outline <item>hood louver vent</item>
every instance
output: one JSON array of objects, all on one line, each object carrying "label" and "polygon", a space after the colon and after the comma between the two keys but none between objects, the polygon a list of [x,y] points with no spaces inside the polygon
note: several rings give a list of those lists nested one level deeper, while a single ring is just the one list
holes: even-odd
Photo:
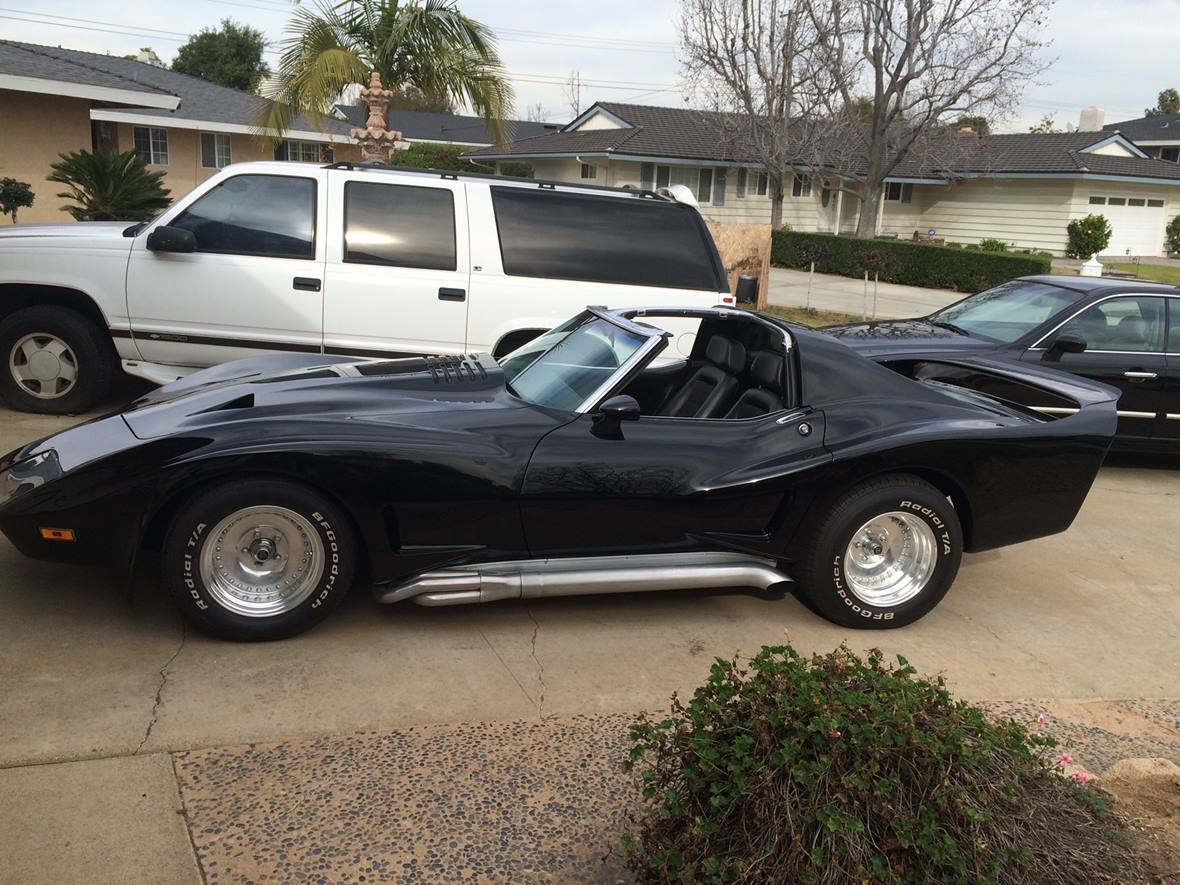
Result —
[{"label": "hood louver vent", "polygon": [[457,355],[453,356],[434,356],[425,358],[434,383],[460,383],[468,381],[483,380],[487,378],[487,372],[481,364],[475,355]]}]

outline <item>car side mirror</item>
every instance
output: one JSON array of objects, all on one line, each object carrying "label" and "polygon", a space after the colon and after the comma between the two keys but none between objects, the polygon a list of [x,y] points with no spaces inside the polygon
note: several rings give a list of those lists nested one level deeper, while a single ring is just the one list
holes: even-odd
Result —
[{"label": "car side mirror", "polygon": [[1046,357],[1056,359],[1066,353],[1083,353],[1087,348],[1087,343],[1085,339],[1074,333],[1064,333],[1056,337],[1046,352]]},{"label": "car side mirror", "polygon": [[192,253],[197,251],[197,241],[194,233],[187,229],[163,225],[151,230],[146,242],[146,249],[155,252],[184,253]]},{"label": "car side mirror", "polygon": [[639,420],[641,413],[639,404],[631,395],[616,395],[603,402],[593,416],[593,421],[591,432],[596,436],[606,439],[622,439],[621,422]]}]

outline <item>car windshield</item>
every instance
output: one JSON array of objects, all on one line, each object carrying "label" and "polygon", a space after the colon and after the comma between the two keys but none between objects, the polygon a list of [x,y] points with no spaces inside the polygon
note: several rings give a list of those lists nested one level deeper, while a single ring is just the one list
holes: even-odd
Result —
[{"label": "car windshield", "polygon": [[1015,280],[971,296],[928,317],[929,322],[946,325],[967,333],[981,336],[1005,343],[1015,342],[1079,300],[1084,293],[1041,282]]},{"label": "car windshield", "polygon": [[625,329],[588,311],[503,357],[500,362],[512,392],[530,402],[567,411],[575,411],[605,383],[616,371],[642,348],[650,338]]}]

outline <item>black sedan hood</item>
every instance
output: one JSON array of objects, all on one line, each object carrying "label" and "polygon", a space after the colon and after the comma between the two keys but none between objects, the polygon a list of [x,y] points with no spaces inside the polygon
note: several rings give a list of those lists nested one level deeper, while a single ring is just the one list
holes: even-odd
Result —
[{"label": "black sedan hood", "polygon": [[524,405],[507,394],[501,368],[487,355],[424,357],[384,360],[319,355],[289,354],[246,359],[203,370],[145,395],[122,413],[133,434],[142,439],[242,420],[289,420],[390,418],[435,411]]},{"label": "black sedan hood", "polygon": [[936,325],[925,319],[879,321],[823,327],[820,331],[839,339],[845,344],[868,356],[897,354],[912,352],[972,352],[989,350],[997,347],[995,342],[960,333],[948,328]]}]

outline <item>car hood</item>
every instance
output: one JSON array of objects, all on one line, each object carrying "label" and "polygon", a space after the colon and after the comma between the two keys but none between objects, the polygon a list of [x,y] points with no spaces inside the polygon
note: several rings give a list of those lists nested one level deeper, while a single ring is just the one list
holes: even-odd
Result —
[{"label": "car hood", "polygon": [[523,407],[528,404],[508,394],[500,366],[488,355],[425,357],[384,360],[304,354],[287,354],[248,359],[213,367],[160,388],[133,403],[121,414],[133,433],[142,440],[184,431],[193,431],[239,422],[277,421],[284,427],[315,420],[406,421],[409,416],[441,411]]},{"label": "car hood", "polygon": [[995,342],[966,335],[935,325],[924,319],[905,319],[901,320],[878,321],[824,327],[819,331],[841,340],[845,344],[866,355],[937,352],[977,352],[995,349]]},{"label": "car hood", "polygon": [[0,228],[0,239],[4,241],[23,238],[88,238],[100,240],[117,240],[123,238],[123,232],[133,226],[134,222],[122,221],[120,222],[73,222],[37,225],[19,224]]}]

